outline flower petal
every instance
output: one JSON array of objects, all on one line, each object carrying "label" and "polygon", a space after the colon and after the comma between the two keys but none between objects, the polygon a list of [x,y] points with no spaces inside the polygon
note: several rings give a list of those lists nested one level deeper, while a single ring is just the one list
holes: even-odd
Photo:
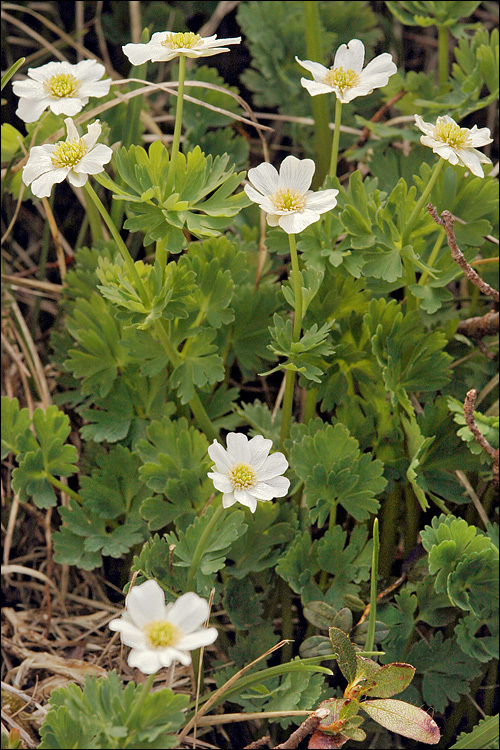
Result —
[{"label": "flower petal", "polygon": [[469,138],[471,146],[475,147],[487,145],[493,142],[490,131],[487,127],[478,129],[476,125],[474,125],[469,134]]},{"label": "flower petal", "polygon": [[232,467],[232,463],[228,456],[227,451],[214,439],[213,443],[208,448],[208,454],[212,461],[216,464],[216,468],[219,473],[225,473]]},{"label": "flower petal", "polygon": [[271,487],[274,493],[274,497],[283,497],[287,495],[289,490],[290,484],[290,480],[287,478],[282,476],[278,476],[266,480],[266,484]]},{"label": "flower petal", "polygon": [[457,149],[457,156],[464,166],[468,168],[471,173],[479,177],[484,177],[484,172],[481,166],[481,162],[486,163],[492,163],[484,154],[473,149]]},{"label": "flower petal", "polygon": [[140,628],[153,621],[165,619],[166,610],[164,592],[155,579],[150,579],[138,586],[134,586],[129,592],[126,598],[126,608],[132,622]]},{"label": "flower petal", "polygon": [[20,80],[12,82],[12,90],[16,96],[31,99],[35,99],[46,98],[46,93],[42,83],[28,79]]},{"label": "flower petal", "polygon": [[329,189],[321,191],[313,192],[306,196],[306,206],[307,208],[319,213],[323,213],[334,208],[337,204],[336,197],[339,191],[335,189]]},{"label": "flower petal", "polygon": [[35,146],[31,148],[27,162],[22,171],[22,181],[29,186],[31,182],[45,173],[53,169],[51,156],[56,146],[49,144],[45,144],[41,146]]},{"label": "flower petal", "polygon": [[337,50],[334,61],[334,68],[342,67],[345,70],[352,70],[359,74],[363,67],[365,51],[364,45],[359,39],[353,39],[347,44],[342,44]]},{"label": "flower petal", "polygon": [[210,610],[207,601],[193,592],[187,592],[179,597],[168,611],[167,617],[168,621],[177,626],[186,634],[187,634],[199,629],[208,618]]},{"label": "flower petal", "polygon": [[264,162],[257,167],[253,168],[248,171],[247,178],[252,185],[259,191],[265,195],[273,194],[278,188],[278,172],[271,164]]},{"label": "flower petal", "polygon": [[259,482],[255,485],[248,491],[250,495],[257,499],[262,501],[266,501],[270,502],[275,496],[273,489],[270,486],[263,482]]},{"label": "flower petal", "polygon": [[311,159],[299,159],[293,155],[289,155],[282,161],[279,173],[279,187],[290,187],[304,194],[310,187],[315,170],[315,162]]},{"label": "flower petal", "polygon": [[265,197],[249,184],[244,186],[244,191],[250,200],[260,205],[261,201]]},{"label": "flower petal", "polygon": [[178,661],[183,665],[188,667],[191,663],[191,655],[187,651],[183,651],[176,648],[170,647],[166,649],[160,649],[158,653],[163,666],[167,667],[170,666],[173,661]]},{"label": "flower petal", "polygon": [[83,187],[86,183],[88,179],[88,173],[85,172],[81,173],[76,172],[74,169],[70,169],[67,176],[69,182],[75,187]]},{"label": "flower petal", "polygon": [[397,72],[397,67],[393,61],[392,56],[388,53],[383,53],[370,61],[362,72],[361,75],[362,80],[373,79],[372,86],[374,89],[386,85],[390,76],[391,76]]},{"label": "flower petal", "polygon": [[222,503],[224,509],[228,508],[235,504],[237,501],[233,493],[227,493],[223,494]]},{"label": "flower petal", "polygon": [[121,640],[124,645],[142,650],[147,648],[147,644],[145,636],[142,630],[126,620],[123,617],[109,622],[109,628],[114,631],[119,632]]},{"label": "flower petal", "polygon": [[241,462],[250,463],[251,457],[251,452],[248,443],[248,439],[246,435],[241,433],[230,432],[226,437],[227,448],[228,456],[231,461],[231,465],[236,462]]},{"label": "flower petal", "polygon": [[251,466],[257,471],[267,459],[272,446],[272,440],[266,439],[260,435],[256,435],[249,442],[249,446],[251,453]]},{"label": "flower petal", "polygon": [[[328,68],[321,64],[317,62],[307,60],[301,61],[296,55],[295,59],[302,67],[308,71],[313,75],[314,81],[319,82],[323,82],[324,79],[328,72]],[[300,79],[303,80],[309,80],[307,79]]]},{"label": "flower petal", "polygon": [[87,59],[76,63],[73,67],[73,75],[78,78],[82,82],[92,80],[95,82],[99,80],[105,73],[105,66],[93,59]]},{"label": "flower petal", "polygon": [[215,489],[221,492],[226,493],[232,493],[233,489],[233,485],[225,474],[209,472],[207,475],[213,482]]},{"label": "flower petal", "polygon": [[52,99],[50,100],[49,107],[54,114],[58,115],[65,114],[63,115],[73,116],[80,112],[87,102],[79,97],[62,97],[64,98]]},{"label": "flower petal", "polygon": [[152,674],[158,671],[163,666],[170,666],[161,661],[159,657],[159,653],[157,651],[132,649],[128,656],[127,660],[130,667],[135,667],[145,674]]},{"label": "flower petal", "polygon": [[68,167],[63,169],[54,169],[41,175],[32,182],[30,186],[33,194],[40,198],[45,197],[49,197],[54,185],[64,181],[69,171]]},{"label": "flower petal", "polygon": [[277,452],[270,455],[258,472],[257,477],[260,482],[282,474],[288,469],[289,464],[283,453]]},{"label": "flower petal", "polygon": [[91,151],[86,154],[74,168],[74,172],[82,172],[86,174],[98,174],[104,171],[104,165],[108,163],[111,160],[113,153],[112,149],[104,144],[97,144]]},{"label": "flower petal", "polygon": [[234,494],[236,501],[250,509],[253,514],[257,507],[257,499],[244,490],[235,490]]},{"label": "flower petal", "polygon": [[26,123],[29,123],[37,121],[41,115],[49,105],[49,100],[47,96],[39,100],[34,100],[23,98],[20,99],[16,111],[16,115]]},{"label": "flower petal", "polygon": [[216,628],[211,627],[197,630],[182,637],[176,645],[180,650],[194,650],[211,644],[218,638],[218,632]]},{"label": "flower petal", "polygon": [[320,219],[320,214],[313,211],[304,210],[303,212],[290,214],[284,216],[280,216],[278,222],[280,227],[289,234],[298,234],[306,228]]},{"label": "flower petal", "polygon": [[311,96],[314,96],[322,94],[335,92],[334,88],[326,84],[310,80],[305,78],[301,78],[300,82],[303,87],[308,91]]}]

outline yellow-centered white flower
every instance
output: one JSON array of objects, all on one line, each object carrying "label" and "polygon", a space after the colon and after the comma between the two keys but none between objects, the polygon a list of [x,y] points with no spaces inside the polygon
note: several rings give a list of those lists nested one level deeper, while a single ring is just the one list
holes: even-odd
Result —
[{"label": "yellow-centered white flower", "polygon": [[128,656],[128,666],[136,667],[145,674],[153,674],[163,667],[169,667],[175,660],[186,666],[191,663],[190,651],[209,645],[215,641],[218,634],[216,628],[203,626],[209,615],[209,604],[192,591],[182,595],[173,603],[166,605],[163,591],[155,580],[150,580],[132,588],[126,598],[126,610],[120,618],[112,620],[109,624],[110,629],[119,632],[123,643],[132,648]]},{"label": "yellow-centered white flower", "polygon": [[107,95],[110,89],[111,79],[100,80],[105,72],[104,66],[96,61],[89,59],[73,65],[68,62],[51,62],[37,68],[29,68],[27,72],[28,79],[13,82],[13,91],[20,99],[16,113],[25,123],[35,122],[48,107],[56,115],[62,114],[72,116],[80,112],[88,102],[90,97],[98,98]]},{"label": "yellow-centered white flower", "polygon": [[242,433],[229,433],[226,438],[227,449],[224,449],[215,439],[208,449],[209,456],[214,461],[214,465],[208,475],[212,480],[215,488],[223,493],[222,503],[225,509],[238,502],[248,507],[252,513],[256,511],[257,501],[270,502],[273,498],[286,496],[291,482],[282,475],[289,466],[284,454],[278,452],[268,455],[272,445],[272,441],[261,436],[256,436],[250,439]]},{"label": "yellow-centered white flower", "polygon": [[208,37],[203,37],[192,32],[179,32],[165,31],[154,33],[148,43],[130,43],[122,47],[125,54],[133,65],[140,65],[148,61],[156,62],[169,61],[181,55],[190,58],[206,57],[230,51],[225,45],[240,44],[241,37],[234,38],[218,39],[216,35]]},{"label": "yellow-centered white flower", "polygon": [[344,44],[339,47],[336,53],[333,66],[327,68],[320,63],[307,60],[302,61],[296,56],[296,61],[313,75],[313,81],[301,77],[301,85],[308,90],[311,96],[327,93],[334,93],[341,103],[347,103],[360,96],[368,95],[375,89],[387,85],[389,77],[398,71],[390,53],[384,53],[376,57],[363,69],[365,50],[364,44],[359,39],[353,39],[348,44]]},{"label": "yellow-centered white flower", "polygon": [[67,139],[54,144],[46,144],[39,146],[35,146],[30,150],[28,160],[22,171],[22,180],[27,186],[31,185],[31,189],[34,195],[41,198],[49,196],[54,184],[62,182],[67,176],[69,182],[76,187],[81,187],[86,183],[89,174],[98,174],[104,170],[104,165],[110,161],[113,153],[111,148],[104,144],[97,142],[102,130],[100,122],[97,120],[88,126],[86,135],[80,137],[72,119],[66,117]]},{"label": "yellow-centered white flower", "polygon": [[421,144],[429,147],[438,155],[452,164],[466,167],[475,176],[484,177],[484,173],[480,163],[491,163],[490,159],[475,147],[487,145],[493,141],[489,128],[478,128],[475,124],[472,129],[460,127],[449,115],[438,117],[435,125],[425,122],[421,116],[415,114],[415,121],[418,127],[424,134],[420,139]]},{"label": "yellow-centered white flower", "polygon": [[267,213],[267,223],[271,226],[280,226],[287,234],[296,234],[320,219],[320,215],[336,207],[338,190],[332,189],[314,192],[309,190],[315,169],[315,162],[309,158],[301,160],[290,154],[283,160],[279,172],[270,164],[265,162],[249,170],[248,177],[250,185],[246,185],[244,189],[250,200],[259,204],[260,208]]}]

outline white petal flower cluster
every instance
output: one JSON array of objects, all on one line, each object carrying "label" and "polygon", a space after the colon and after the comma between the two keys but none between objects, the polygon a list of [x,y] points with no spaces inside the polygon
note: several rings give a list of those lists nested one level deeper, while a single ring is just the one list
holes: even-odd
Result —
[{"label": "white petal flower cluster", "polygon": [[192,32],[176,32],[167,31],[154,33],[148,43],[129,43],[122,47],[125,54],[133,65],[141,65],[147,61],[158,62],[167,62],[179,56],[193,58],[206,57],[230,51],[225,45],[240,44],[241,37],[234,38],[218,39],[216,35],[208,37],[203,37]]},{"label": "white petal flower cluster", "polygon": [[123,643],[132,648],[128,658],[129,666],[136,667],[146,674],[153,674],[163,667],[169,667],[175,660],[186,666],[191,663],[190,651],[209,645],[215,641],[218,634],[216,628],[202,627],[209,615],[209,607],[207,601],[193,592],[184,593],[173,603],[166,605],[163,591],[155,580],[150,580],[132,588],[126,598],[126,610],[120,618],[112,620],[109,624],[110,629],[119,632]]},{"label": "white petal flower cluster", "polygon": [[243,433],[229,433],[226,439],[227,451],[215,439],[208,449],[209,456],[215,464],[208,475],[213,481],[215,488],[223,493],[223,507],[227,508],[238,502],[250,508],[251,512],[255,512],[258,501],[270,502],[273,498],[286,496],[291,482],[282,475],[288,467],[288,463],[284,455],[279,452],[269,455],[273,442],[259,435],[249,439]]},{"label": "white petal flower cluster", "polygon": [[62,182],[67,176],[69,182],[76,187],[82,187],[87,181],[89,174],[97,174],[103,171],[104,167],[111,159],[113,153],[111,148],[106,145],[97,142],[102,130],[99,119],[88,126],[86,135],[80,137],[72,119],[66,117],[67,139],[54,144],[45,144],[31,148],[28,160],[22,171],[22,180],[27,186],[31,185],[31,189],[34,195],[41,198],[49,196],[54,184]]},{"label": "white petal flower cluster", "polygon": [[29,68],[27,74],[29,79],[13,82],[13,91],[20,99],[16,113],[25,123],[35,122],[48,107],[56,115],[62,114],[74,117],[88,102],[90,97],[98,98],[107,95],[110,89],[111,79],[100,80],[105,72],[104,66],[96,61],[88,59],[73,65],[66,61],[58,62],[50,62],[37,68]]},{"label": "white petal flower cluster", "polygon": [[415,121],[418,127],[424,134],[420,139],[421,144],[429,147],[438,155],[452,164],[466,167],[475,176],[484,177],[484,173],[480,163],[491,163],[490,159],[475,147],[487,145],[493,141],[489,128],[478,128],[475,124],[472,129],[460,127],[449,115],[438,117],[435,125],[425,122],[421,116],[415,115]]},{"label": "white petal flower cluster", "polygon": [[311,96],[327,93],[335,93],[340,102],[345,104],[360,96],[364,96],[372,93],[374,89],[387,85],[389,77],[398,71],[390,53],[384,53],[376,57],[363,69],[365,50],[364,44],[359,39],[353,39],[347,44],[341,45],[337,50],[332,68],[327,68],[319,63],[307,60],[302,61],[296,57],[296,61],[313,75],[313,80],[301,78],[301,85],[307,89]]},{"label": "white petal flower cluster", "polygon": [[248,177],[250,184],[245,186],[244,191],[252,201],[259,204],[260,208],[267,213],[267,223],[271,226],[280,226],[287,234],[296,234],[320,219],[320,215],[336,207],[338,190],[330,189],[314,192],[309,190],[315,169],[315,162],[309,158],[301,160],[290,154],[283,160],[279,172],[270,164],[265,162],[249,170]]}]

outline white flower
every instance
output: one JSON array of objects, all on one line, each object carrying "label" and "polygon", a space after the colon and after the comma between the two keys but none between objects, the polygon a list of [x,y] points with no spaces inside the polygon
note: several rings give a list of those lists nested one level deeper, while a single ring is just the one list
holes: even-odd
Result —
[{"label": "white flower", "polygon": [[283,160],[279,173],[270,163],[263,163],[248,171],[248,179],[251,184],[244,187],[245,191],[250,200],[259,204],[260,208],[267,213],[267,223],[271,226],[279,226],[289,234],[296,234],[320,219],[320,215],[336,207],[338,190],[332,189],[314,192],[309,189],[315,169],[314,161],[310,159],[301,160],[290,154]]},{"label": "white flower", "polygon": [[493,141],[488,128],[477,128],[476,124],[472,129],[462,128],[448,115],[438,117],[435,125],[424,122],[421,116],[415,114],[415,121],[420,130],[426,135],[420,137],[420,142],[424,145],[432,148],[435,153],[452,164],[464,166],[473,174],[479,177],[484,177],[484,173],[480,163],[491,163],[490,159],[474,147],[487,145]]},{"label": "white flower", "polygon": [[65,61],[61,62],[51,62],[37,68],[29,68],[27,74],[29,79],[13,82],[13,91],[20,99],[16,113],[24,122],[28,123],[36,121],[48,106],[55,115],[62,114],[72,116],[76,115],[88,102],[90,97],[102,97],[109,93],[111,79],[100,80],[105,72],[105,67],[94,60],[88,59],[73,65]]},{"label": "white flower", "polygon": [[375,89],[386,85],[390,76],[397,72],[397,68],[389,53],[383,53],[375,58],[363,69],[365,50],[363,43],[357,39],[353,39],[347,45],[343,44],[338,49],[335,56],[334,63],[331,68],[327,68],[319,63],[307,60],[302,61],[296,57],[296,61],[313,75],[313,81],[301,77],[301,85],[307,89],[311,96],[334,92],[341,103],[345,104],[360,96],[368,95]]},{"label": "white flower", "polygon": [[191,58],[205,57],[230,51],[225,45],[241,43],[241,37],[222,39],[217,40],[216,34],[206,38],[192,32],[176,32],[167,31],[154,33],[148,43],[142,44],[130,43],[122,47],[125,54],[133,65],[140,65],[148,61],[156,62],[169,61],[180,55]]},{"label": "white flower", "polygon": [[227,508],[238,502],[250,508],[252,514],[256,510],[257,500],[268,502],[277,497],[284,497],[288,491],[291,482],[282,475],[288,467],[288,463],[283,453],[277,452],[269,456],[269,452],[272,446],[272,441],[259,435],[249,440],[243,433],[229,433],[226,439],[227,451],[215,439],[208,449],[209,457],[214,461],[213,472],[208,473],[214,484],[215,488],[223,493],[223,507]]},{"label": "white flower", "polygon": [[33,147],[30,151],[28,160],[23,169],[22,176],[23,181],[27,186],[31,185],[31,189],[34,195],[41,198],[49,196],[54,184],[62,182],[67,176],[70,183],[76,187],[81,187],[86,183],[89,174],[97,174],[103,171],[104,167],[111,159],[113,153],[111,148],[104,144],[97,143],[102,129],[98,119],[89,126],[87,134],[80,138],[77,130],[71,118],[65,118],[68,136],[66,141],[61,141],[55,144],[47,144]]},{"label": "white flower", "polygon": [[151,674],[163,667],[169,667],[175,660],[186,666],[192,662],[189,651],[209,645],[215,641],[218,634],[216,628],[207,628],[202,626],[209,616],[209,607],[207,601],[192,592],[181,595],[174,603],[166,605],[163,591],[155,580],[149,580],[131,589],[126,598],[126,610],[119,619],[112,620],[109,624],[110,629],[120,632],[122,643],[133,648],[128,657],[129,666],[136,667],[146,674]]}]

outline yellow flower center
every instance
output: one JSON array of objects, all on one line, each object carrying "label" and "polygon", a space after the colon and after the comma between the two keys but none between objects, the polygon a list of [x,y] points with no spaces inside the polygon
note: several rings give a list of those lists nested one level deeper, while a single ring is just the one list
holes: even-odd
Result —
[{"label": "yellow flower center", "polygon": [[275,209],[282,211],[293,212],[300,212],[306,207],[306,199],[302,193],[292,188],[281,188],[271,195],[269,197]]},{"label": "yellow flower center", "polygon": [[48,93],[57,98],[76,97],[80,87],[80,81],[75,76],[70,73],[61,73],[51,76],[45,83],[45,87]]},{"label": "yellow flower center", "polygon": [[227,475],[231,482],[235,490],[245,490],[251,488],[255,483],[257,477],[253,468],[247,464],[241,463],[233,466],[230,470]]},{"label": "yellow flower center", "polygon": [[350,69],[345,70],[344,68],[340,67],[336,68],[332,67],[325,76],[324,81],[325,84],[337,89],[342,93],[347,89],[351,88],[359,83],[360,77],[354,70]]},{"label": "yellow flower center", "polygon": [[456,123],[440,123],[435,126],[434,134],[436,139],[441,141],[447,144],[453,148],[459,148],[464,146],[469,136],[468,130],[465,128],[460,128]]},{"label": "yellow flower center", "polygon": [[83,139],[74,139],[58,144],[51,157],[52,164],[54,168],[59,168],[72,167],[79,163],[88,151],[87,145]]},{"label": "yellow flower center", "polygon": [[175,625],[165,620],[159,620],[151,623],[144,628],[145,634],[150,644],[154,648],[159,648],[174,647],[179,641],[182,635],[182,631]]},{"label": "yellow flower center", "polygon": [[166,39],[160,43],[163,45],[171,49],[182,49],[180,48],[189,49],[195,47],[201,39],[201,36],[192,32],[188,32],[184,33],[180,32],[167,35]]}]

